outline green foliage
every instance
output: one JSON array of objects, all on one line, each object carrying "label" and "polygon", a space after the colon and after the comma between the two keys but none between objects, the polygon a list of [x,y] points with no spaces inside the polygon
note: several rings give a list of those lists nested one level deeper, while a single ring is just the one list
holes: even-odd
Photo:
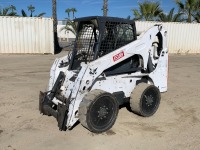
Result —
[{"label": "green foliage", "polygon": [[35,12],[35,7],[31,5],[28,6],[28,11],[30,11],[31,12],[30,17],[34,16],[33,15],[34,10]]},{"label": "green foliage", "polygon": [[73,19],[76,17],[74,16],[77,11],[77,9],[75,8],[68,8],[64,11],[67,13],[68,17],[68,19],[70,19],[70,15],[71,11],[73,15]]},{"label": "green foliage", "polygon": [[[18,15],[16,11],[17,10],[15,6],[13,5],[8,6],[10,7],[6,7],[2,9],[1,7],[0,10],[0,16],[16,16],[29,17],[33,17],[33,12],[35,11],[35,7],[31,5],[27,7],[29,9],[27,10],[31,12],[30,15],[27,15],[27,14],[23,8],[21,11],[21,15]],[[43,17],[46,13],[43,12],[37,15],[34,15],[34,17]]]},{"label": "green foliage", "polygon": [[138,5],[139,5],[139,9],[132,9],[132,11],[134,15],[134,20],[153,21],[173,22],[190,22],[188,23],[195,22],[200,22],[200,0],[185,0],[182,2],[183,0],[174,0],[176,5],[178,6],[179,10],[176,14],[175,11],[175,9],[173,7],[168,14],[164,13],[162,9],[160,8],[160,4],[157,0],[157,2],[153,2],[146,0],[142,1],[144,2],[139,2]]},{"label": "green foliage", "polygon": [[65,32],[70,31],[76,36],[77,31],[77,27],[75,22],[73,20],[67,19],[67,23],[65,27],[61,28],[61,30],[65,30]]},{"label": "green foliage", "polygon": [[22,17],[28,17],[25,11],[22,9],[21,11]]},{"label": "green foliage", "polygon": [[42,12],[44,13],[41,13],[37,15],[33,16],[36,17],[42,17],[47,13]]},{"label": "green foliage", "polygon": [[71,12],[73,13],[73,19],[75,18],[74,15],[76,11],[77,13],[77,9],[75,8],[71,8]]},{"label": "green foliage", "polygon": [[30,15],[27,15],[27,14],[23,8],[21,11],[21,16],[23,17],[43,17],[46,13],[43,12],[37,15],[35,15],[33,16],[33,12],[35,12],[35,7],[31,5],[30,4],[27,8],[29,9],[27,10],[31,12]]},{"label": "green foliage", "polygon": [[139,7],[139,10],[135,9],[132,9],[134,16],[135,17],[134,20],[138,20],[153,21],[157,20],[159,16],[163,11],[160,7],[160,3],[158,2],[152,2],[145,0],[144,2],[140,2],[138,3]]},{"label": "green foliage", "polygon": [[16,7],[14,5],[10,5],[9,8],[13,14],[16,10]]},{"label": "green foliage", "polygon": [[7,8],[2,8],[4,9],[0,8],[0,16],[17,16],[17,13],[15,11],[11,11],[10,7],[5,7]]},{"label": "green foliage", "polygon": [[177,12],[179,13],[174,14],[174,8],[172,8],[168,14],[162,13],[159,15],[159,17],[158,21],[167,22],[179,22],[183,21],[182,17],[183,13],[181,12]]},{"label": "green foliage", "polygon": [[70,31],[71,32],[76,36],[77,31],[75,30],[77,30],[76,23],[72,20],[70,19],[70,15],[71,11],[73,15],[73,20],[75,18],[74,14],[78,11],[77,10],[76,8],[68,8],[64,11],[66,12],[68,16],[66,26],[62,28],[61,29],[61,30],[65,30],[65,32]]},{"label": "green foliage", "polygon": [[199,12],[195,14],[194,18],[197,23],[200,23],[200,12]]},{"label": "green foliage", "polygon": [[195,21],[196,19],[194,18],[198,17],[200,6],[200,0],[185,0],[185,2],[184,4],[181,0],[177,0],[175,1],[178,6],[178,7],[180,11],[181,12],[183,13],[185,17],[185,21],[190,23]]},{"label": "green foliage", "polygon": [[64,11],[67,13],[68,17],[69,20],[70,18],[70,14],[71,10],[72,9],[68,8]]}]

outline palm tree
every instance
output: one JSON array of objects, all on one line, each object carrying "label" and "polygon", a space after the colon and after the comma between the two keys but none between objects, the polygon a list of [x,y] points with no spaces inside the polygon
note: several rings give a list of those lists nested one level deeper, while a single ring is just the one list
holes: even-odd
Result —
[{"label": "palm tree", "polygon": [[133,13],[135,17],[135,20],[142,20],[149,21],[153,21],[157,20],[157,19],[162,12],[163,12],[161,8],[160,7],[160,3],[158,2],[152,2],[145,0],[144,2],[140,3],[139,4],[139,10],[135,9],[132,9]]},{"label": "palm tree", "polygon": [[70,19],[70,12],[73,11],[69,8],[68,7],[65,11],[68,15],[68,19]]},{"label": "palm tree", "polygon": [[13,14],[15,10],[16,12],[16,7],[14,5],[10,5],[9,9],[10,9]]},{"label": "palm tree", "polygon": [[180,0],[176,0],[176,4],[178,5],[180,11],[183,12],[186,17],[185,20],[190,23],[194,21],[195,15],[199,8],[200,8],[200,4],[199,0],[186,0],[185,3],[181,3],[183,2]]},{"label": "palm tree", "polygon": [[159,15],[159,17],[158,21],[167,22],[180,22],[184,20],[180,17],[184,14],[180,12],[179,12],[175,14],[174,15],[174,10],[176,9],[172,8],[168,14],[162,13]]},{"label": "palm tree", "polygon": [[10,12],[10,8],[8,7],[1,9],[0,7],[0,16],[17,16],[17,13],[15,12]]},{"label": "palm tree", "polygon": [[31,13],[30,17],[34,16],[33,15],[34,10],[35,12],[35,7],[31,5],[29,6],[28,7],[28,11],[32,12]]},{"label": "palm tree", "polygon": [[[30,16],[28,16],[26,12],[22,9],[21,12],[22,15],[20,16],[24,17],[33,17],[31,13]],[[46,13],[43,12],[39,14],[34,16],[35,17],[43,17]]]},{"label": "palm tree", "polygon": [[73,18],[74,20],[74,15],[76,11],[77,13],[77,9],[75,8],[71,8],[71,12],[73,13]]},{"label": "palm tree", "polygon": [[65,27],[61,28],[61,30],[70,31],[76,36],[77,32],[77,27],[74,21],[69,19],[67,19],[67,23]]}]

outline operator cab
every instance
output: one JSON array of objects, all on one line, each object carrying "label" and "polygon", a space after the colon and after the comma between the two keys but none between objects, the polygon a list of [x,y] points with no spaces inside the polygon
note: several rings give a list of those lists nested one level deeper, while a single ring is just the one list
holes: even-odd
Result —
[{"label": "operator cab", "polygon": [[[136,33],[135,22],[132,20],[125,19],[112,17],[106,17],[94,16],[92,17],[86,17],[73,20],[75,24],[77,29],[77,34],[72,54],[70,61],[69,70],[80,70],[80,66],[81,62],[86,64],[115,50],[137,39]],[[114,69],[116,73],[116,68],[120,68],[118,67],[113,68]]]}]

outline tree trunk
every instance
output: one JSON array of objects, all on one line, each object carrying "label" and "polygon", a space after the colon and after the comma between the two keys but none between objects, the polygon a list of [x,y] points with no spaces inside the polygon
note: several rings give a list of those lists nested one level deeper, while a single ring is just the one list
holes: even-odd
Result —
[{"label": "tree trunk", "polygon": [[104,0],[103,7],[103,16],[107,16],[108,6],[108,0]]},{"label": "tree trunk", "polygon": [[56,0],[52,0],[52,11],[53,21],[53,25],[54,39],[54,50],[55,54],[59,53],[61,51],[61,47],[59,46],[57,32],[57,9],[55,8],[57,8],[56,4]]},{"label": "tree trunk", "polygon": [[192,19],[191,16],[192,18],[191,14],[191,10],[189,10],[188,18],[188,22],[191,23],[192,21]]}]

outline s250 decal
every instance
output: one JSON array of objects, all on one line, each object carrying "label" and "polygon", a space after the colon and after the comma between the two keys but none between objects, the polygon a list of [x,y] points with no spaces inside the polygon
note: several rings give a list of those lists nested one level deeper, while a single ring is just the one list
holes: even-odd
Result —
[{"label": "s250 decal", "polygon": [[123,56],[124,58],[124,51],[123,51],[119,53],[114,56],[113,55],[113,60],[114,62],[122,58]]}]

